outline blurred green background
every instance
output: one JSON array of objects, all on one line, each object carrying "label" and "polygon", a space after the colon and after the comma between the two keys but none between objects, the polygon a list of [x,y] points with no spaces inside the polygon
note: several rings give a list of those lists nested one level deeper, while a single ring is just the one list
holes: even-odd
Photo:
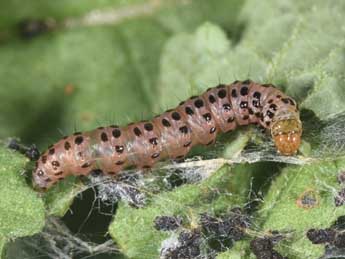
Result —
[{"label": "blurred green background", "polygon": [[[235,0],[73,0],[48,1],[42,0],[11,0],[0,2],[0,139],[4,141],[11,137],[18,138],[27,145],[34,143],[42,150],[64,135],[112,124],[122,124],[150,117],[176,105],[182,100],[220,82],[225,83],[249,78],[259,82],[276,84],[298,101],[303,113],[307,110],[313,113],[316,121],[322,121],[345,111],[345,52],[344,1]],[[235,206],[243,206],[250,201],[252,192],[263,196],[261,205],[253,213],[256,236],[264,234],[271,230],[290,230],[295,235],[277,249],[290,258],[319,258],[325,251],[322,245],[313,245],[304,234],[310,228],[327,228],[344,212],[344,207],[334,207],[334,196],[341,188],[336,180],[337,174],[344,169],[344,159],[337,157],[336,161],[318,160],[316,165],[296,166],[277,163],[260,163],[219,170],[212,179],[199,185],[189,185],[155,196],[148,209],[138,210],[121,203],[108,230],[115,209],[103,205],[108,217],[94,211],[80,233],[90,240],[100,243],[111,237],[115,240],[123,256],[130,258],[158,258],[160,241],[168,236],[152,230],[152,221],[158,214],[187,212],[197,217],[202,212],[226,211]],[[21,174],[27,162],[24,158],[2,148],[0,154],[0,250],[4,258],[34,258],[37,251],[19,239],[3,249],[5,245],[19,237],[30,236],[41,231],[47,215],[60,216],[73,233],[77,232],[93,206],[94,192],[85,192],[68,209],[80,187],[71,179],[63,183],[42,198],[35,193]],[[296,199],[309,189],[315,190],[320,199],[318,208],[307,210],[296,207]],[[241,151],[251,135],[246,132],[231,135],[222,140],[226,150]],[[220,258],[256,258],[249,250],[249,237],[243,242],[218,257]],[[206,205],[198,203],[199,194],[207,196],[214,188],[220,190],[217,199],[207,199]],[[121,258],[117,256],[103,254],[89,258]],[[229,140],[235,139],[236,147],[229,145]],[[165,198],[172,205],[167,207]],[[236,198],[228,198],[230,192]],[[308,130],[304,136],[308,141]]]},{"label": "blurred green background", "polygon": [[[26,143],[49,144],[61,137],[60,130],[64,134],[71,134],[75,129],[84,130],[107,124],[121,124],[153,115],[159,87],[158,81],[160,57],[165,43],[175,33],[192,31],[205,21],[210,21],[223,26],[231,38],[238,39],[239,29],[236,25],[236,19],[243,1],[218,1],[214,3],[206,1],[132,1],[59,1],[55,3],[44,1],[11,1],[2,5],[0,13],[1,42],[0,57],[1,62],[0,77],[1,86],[0,93],[1,102],[0,133],[1,138],[12,136],[19,137]],[[25,39],[18,37],[18,24],[26,19],[42,19],[53,18],[60,24],[71,18],[82,19],[82,16],[95,9],[99,9],[105,11],[114,10],[113,16],[120,16],[132,8],[134,13],[128,17],[124,16],[115,24],[93,26],[81,24],[67,28],[63,26],[41,36]],[[145,5],[151,10],[148,15],[142,10]]]}]

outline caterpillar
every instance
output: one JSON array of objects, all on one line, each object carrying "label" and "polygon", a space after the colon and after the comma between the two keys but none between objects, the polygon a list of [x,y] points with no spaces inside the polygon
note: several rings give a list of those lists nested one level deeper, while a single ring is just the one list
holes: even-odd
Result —
[{"label": "caterpillar", "polygon": [[33,172],[33,185],[41,189],[47,189],[69,175],[86,175],[93,170],[101,170],[104,174],[115,175],[125,168],[132,166],[143,169],[152,167],[157,161],[165,158],[182,159],[196,144],[209,145],[214,143],[218,132],[232,131],[239,125],[258,124],[269,130],[278,152],[284,155],[292,155],[296,153],[300,145],[302,132],[302,124],[300,120],[297,104],[292,98],[286,95],[271,84],[259,84],[249,80],[237,81],[227,85],[223,84],[208,89],[199,96],[193,96],[182,102],[174,109],[170,109],[148,121],[142,121],[129,124],[123,127],[113,125],[106,127],[100,127],[94,130],[82,133],[77,132],[70,136],[64,137],[45,151],[36,162],[36,166]]}]

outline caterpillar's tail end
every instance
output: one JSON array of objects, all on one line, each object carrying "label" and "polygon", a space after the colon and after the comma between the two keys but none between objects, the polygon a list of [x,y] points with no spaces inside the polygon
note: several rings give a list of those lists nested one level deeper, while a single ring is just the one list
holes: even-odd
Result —
[{"label": "caterpillar's tail end", "polygon": [[287,119],[285,120],[277,121],[272,127],[271,132],[273,139],[279,153],[283,155],[287,155],[288,156],[296,154],[299,147],[301,143],[302,127],[300,119]]}]

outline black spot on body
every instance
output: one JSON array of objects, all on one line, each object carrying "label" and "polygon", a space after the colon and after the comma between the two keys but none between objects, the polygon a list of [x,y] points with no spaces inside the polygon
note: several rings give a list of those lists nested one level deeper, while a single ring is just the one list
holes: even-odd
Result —
[{"label": "black spot on body", "polygon": [[111,128],[119,128],[119,126],[117,125],[110,125]]},{"label": "black spot on body", "polygon": [[204,119],[208,122],[211,121],[212,118],[210,113],[207,113],[202,115]]},{"label": "black spot on body", "polygon": [[179,113],[177,112],[173,112],[171,116],[172,116],[173,119],[177,121],[181,119],[181,117]]},{"label": "black spot on body", "polygon": [[91,163],[85,162],[87,163],[85,163],[80,167],[85,168],[92,166],[91,165]]},{"label": "black spot on body", "polygon": [[194,103],[195,107],[200,108],[204,106],[204,102],[200,99],[197,99]]},{"label": "black spot on body", "polygon": [[244,101],[243,100],[240,104],[240,108],[242,108],[243,109],[248,107],[248,102]]},{"label": "black spot on body", "polygon": [[267,111],[266,115],[270,118],[272,119],[274,117],[274,113],[273,113],[269,111]]},{"label": "black spot on body", "polygon": [[152,154],[151,158],[155,159],[155,158],[159,157],[160,154],[159,153],[156,153]]},{"label": "black spot on body", "polygon": [[191,96],[190,99],[192,100],[197,98],[199,96]]},{"label": "black spot on body", "polygon": [[223,109],[228,112],[229,111],[231,110],[231,105],[228,103],[224,104],[223,105]]},{"label": "black spot on body", "polygon": [[55,153],[55,149],[54,148],[50,148],[52,149],[49,149],[49,154],[52,155]]},{"label": "black spot on body", "polygon": [[221,89],[223,90],[218,91],[218,97],[222,99],[225,98],[227,93],[225,89]]},{"label": "black spot on body", "polygon": [[251,83],[251,81],[252,80],[248,79],[242,82],[242,83],[247,85]]},{"label": "black spot on body", "polygon": [[61,164],[57,161],[52,161],[52,166],[55,167],[59,167],[60,165]]},{"label": "black spot on body", "polygon": [[42,156],[41,160],[44,165],[47,161],[47,156],[43,155],[45,156]]},{"label": "black spot on body", "polygon": [[258,100],[253,100],[252,103],[254,107],[258,108],[259,106],[260,105]]},{"label": "black spot on body", "polygon": [[114,164],[119,165],[123,165],[124,163],[124,161],[118,161]]},{"label": "black spot on body", "polygon": [[65,150],[69,150],[71,147],[71,145],[67,140],[64,144],[64,146]]},{"label": "black spot on body", "polygon": [[254,111],[250,108],[249,107],[248,111],[250,115],[253,115],[254,113]]},{"label": "black spot on body", "polygon": [[76,132],[72,135],[78,136],[76,135],[81,135],[83,133],[81,132]]},{"label": "black spot on body", "polygon": [[150,131],[154,130],[153,129],[153,124],[151,123],[148,123],[144,124],[144,126],[145,130]]},{"label": "black spot on body", "polygon": [[187,134],[188,132],[188,127],[187,126],[183,126],[179,128],[179,131],[184,134]]},{"label": "black spot on body", "polygon": [[219,89],[220,88],[224,88],[226,86],[224,84],[220,84],[215,88]]},{"label": "black spot on body", "polygon": [[57,175],[62,175],[63,173],[63,171],[60,171],[56,173],[53,175],[59,176]]},{"label": "black spot on body", "polygon": [[289,99],[287,98],[282,98],[281,100],[286,104],[290,103],[289,102]]},{"label": "black spot on body", "polygon": [[268,105],[269,104],[273,103],[273,99],[271,99],[268,101]]},{"label": "black spot on body", "polygon": [[53,180],[51,178],[47,178],[46,180],[45,178],[45,182],[51,182]]},{"label": "black spot on body", "polygon": [[108,141],[108,137],[106,133],[104,132],[102,132],[101,135],[101,139],[103,142],[107,142]]},{"label": "black spot on body", "polygon": [[230,123],[231,123],[236,119],[233,117],[229,117],[231,118],[228,118],[227,122]]},{"label": "black spot on body", "polygon": [[84,140],[82,136],[77,136],[75,139],[75,144],[80,145],[83,141]]},{"label": "black spot on body", "polygon": [[168,127],[172,126],[171,125],[170,122],[166,119],[162,119],[162,122],[163,126]]},{"label": "black spot on body", "polygon": [[288,98],[288,100],[292,106],[295,106],[295,102],[290,98]]},{"label": "black spot on body", "polygon": [[148,165],[145,165],[141,168],[146,169],[150,169],[152,167]]},{"label": "black spot on body", "polygon": [[156,138],[150,138],[149,141],[152,145],[158,145],[158,139]]},{"label": "black spot on body", "polygon": [[186,101],[181,101],[179,104],[180,106],[184,104],[185,102]]},{"label": "black spot on body", "polygon": [[277,110],[277,105],[276,104],[272,104],[268,107],[275,111]]},{"label": "black spot on body", "polygon": [[253,97],[257,99],[260,99],[261,97],[261,93],[256,91],[255,93],[254,91]]},{"label": "black spot on body", "polygon": [[113,137],[115,138],[119,138],[121,136],[121,132],[120,129],[114,129],[112,132]]},{"label": "black spot on body", "polygon": [[215,97],[213,95],[209,95],[209,97],[208,98],[210,103],[215,103],[216,101]]},{"label": "black spot on body", "polygon": [[242,96],[244,96],[248,95],[248,87],[245,86],[241,88],[240,92]]},{"label": "black spot on body", "polygon": [[119,145],[115,146],[115,149],[117,153],[123,153],[124,149],[124,146],[122,145]]},{"label": "black spot on body", "polygon": [[96,129],[105,129],[103,128],[105,127],[101,126]]},{"label": "black spot on body", "polygon": [[134,134],[138,137],[142,135],[141,130],[137,127],[136,126],[133,130]]},{"label": "black spot on body", "polygon": [[189,115],[193,115],[194,113],[192,109],[190,109],[192,108],[188,106],[186,107],[185,108],[185,112]]}]

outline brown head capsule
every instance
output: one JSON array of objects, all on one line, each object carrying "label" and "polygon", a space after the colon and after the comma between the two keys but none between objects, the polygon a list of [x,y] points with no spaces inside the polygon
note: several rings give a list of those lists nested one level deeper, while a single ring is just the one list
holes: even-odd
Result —
[{"label": "brown head capsule", "polygon": [[302,128],[302,124],[300,120],[296,118],[291,119],[285,119],[274,122],[271,128],[271,134],[277,148],[280,153],[284,155],[292,155],[296,153],[299,147],[301,142]]}]

